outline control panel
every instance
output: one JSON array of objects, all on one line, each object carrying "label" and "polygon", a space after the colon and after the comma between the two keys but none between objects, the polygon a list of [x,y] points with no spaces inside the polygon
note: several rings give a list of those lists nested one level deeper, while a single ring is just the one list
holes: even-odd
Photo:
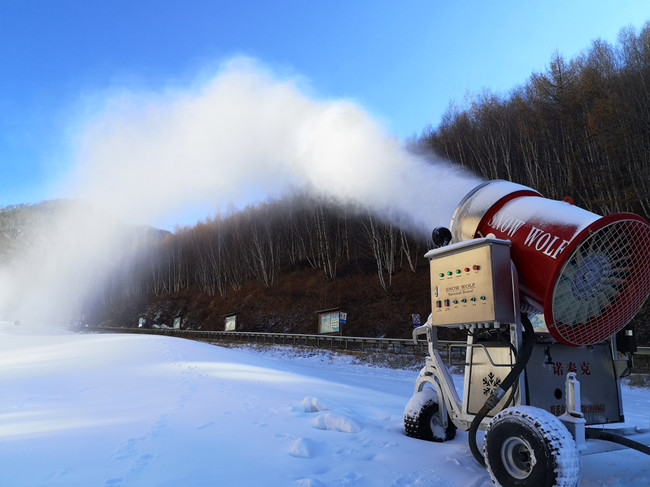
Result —
[{"label": "control panel", "polygon": [[489,323],[515,323],[515,314],[513,280],[510,257],[510,242],[496,239],[482,238],[454,244],[430,251],[426,255],[430,260],[432,307],[432,324],[436,326],[457,326],[466,324]]}]

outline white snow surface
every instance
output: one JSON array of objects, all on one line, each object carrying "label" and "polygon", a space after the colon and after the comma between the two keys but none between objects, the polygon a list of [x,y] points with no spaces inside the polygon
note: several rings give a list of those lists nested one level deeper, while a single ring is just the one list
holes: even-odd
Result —
[{"label": "white snow surface", "polygon": [[[140,335],[23,334],[9,327],[0,330],[0,486],[175,486],[387,486],[486,487],[492,485],[486,470],[478,465],[467,448],[467,433],[459,431],[454,441],[433,444],[404,436],[402,414],[413,392],[417,371],[373,367],[333,354],[297,355],[282,347],[261,352],[253,348],[231,349],[177,338]],[[582,486],[645,486],[650,485],[650,459],[637,451],[624,450],[582,457]],[[624,402],[627,422],[647,425],[650,414],[650,390],[624,386]]]}]

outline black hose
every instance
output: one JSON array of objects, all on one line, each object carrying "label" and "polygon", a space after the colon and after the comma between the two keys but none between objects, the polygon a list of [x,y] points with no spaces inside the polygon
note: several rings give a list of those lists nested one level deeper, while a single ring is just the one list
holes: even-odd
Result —
[{"label": "black hose", "polygon": [[628,438],[599,429],[593,428],[585,428],[585,437],[589,439],[598,439],[615,443],[634,449],[650,456],[650,446],[637,442]]},{"label": "black hose", "polygon": [[521,319],[525,333],[523,340],[523,345],[515,365],[500,385],[491,395],[486,401],[475,417],[470,426],[468,433],[468,439],[470,451],[479,464],[486,468],[485,459],[478,447],[476,441],[476,434],[481,422],[484,418],[499,402],[506,392],[510,389],[524,369],[532,354],[535,342],[534,337],[534,329],[526,314],[522,314]]}]

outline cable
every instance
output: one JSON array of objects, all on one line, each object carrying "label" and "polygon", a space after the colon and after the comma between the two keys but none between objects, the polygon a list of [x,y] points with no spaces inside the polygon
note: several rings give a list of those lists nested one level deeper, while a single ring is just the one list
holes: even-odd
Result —
[{"label": "cable", "polygon": [[500,385],[491,395],[486,401],[475,417],[471,424],[468,434],[468,439],[470,450],[479,464],[486,468],[485,459],[476,442],[476,434],[482,420],[499,402],[506,392],[510,389],[524,369],[532,354],[535,342],[534,337],[534,329],[526,314],[521,314],[521,320],[525,332],[522,349],[515,365]]},{"label": "cable", "polygon": [[615,443],[634,449],[647,455],[650,455],[650,446],[637,442],[628,438],[595,428],[585,428],[585,437],[589,439],[598,439]]}]

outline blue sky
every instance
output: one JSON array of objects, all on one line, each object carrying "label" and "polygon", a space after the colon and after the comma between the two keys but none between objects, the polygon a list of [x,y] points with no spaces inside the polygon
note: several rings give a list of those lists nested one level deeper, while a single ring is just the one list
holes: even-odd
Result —
[{"label": "blue sky", "polygon": [[226,59],[242,54],[256,59],[280,76],[301,77],[303,89],[316,99],[343,99],[355,102],[383,125],[388,133],[403,139],[421,134],[427,125],[436,126],[451,101],[462,103],[468,93],[477,93],[486,88],[503,94],[524,83],[533,72],[543,72],[555,50],[567,58],[574,57],[598,37],[615,44],[620,29],[630,24],[638,30],[650,17],[650,4],[647,0],[499,1],[331,1],[83,0],[0,0],[0,206],[33,202],[63,196],[59,182],[69,172],[79,133],[83,129],[86,117],[92,117],[93,103],[116,91],[149,92],[191,85]]}]

